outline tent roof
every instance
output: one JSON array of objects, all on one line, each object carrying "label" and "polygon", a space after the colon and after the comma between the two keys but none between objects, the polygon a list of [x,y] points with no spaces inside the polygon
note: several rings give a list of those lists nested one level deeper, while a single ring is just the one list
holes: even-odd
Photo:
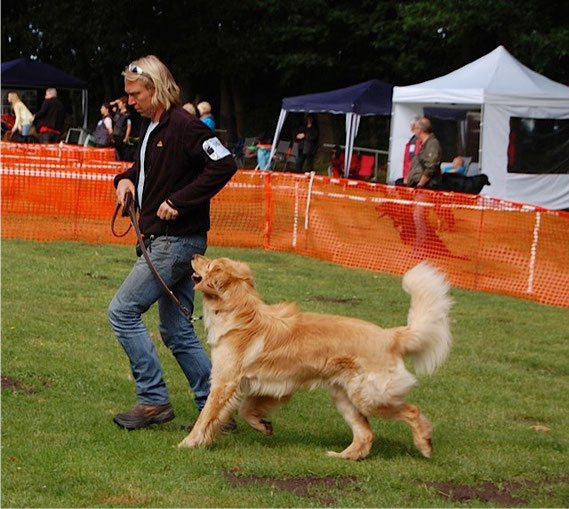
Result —
[{"label": "tent roof", "polygon": [[391,101],[393,85],[377,79],[374,79],[341,89],[320,93],[284,98],[281,105],[284,110],[296,112],[326,112],[339,114],[352,112],[361,115],[389,115],[391,111]]},{"label": "tent roof", "polygon": [[5,88],[12,87],[48,88],[47,87],[75,89],[87,89],[87,82],[74,77],[55,67],[37,60],[25,57],[1,63],[2,86]]},{"label": "tent roof", "polygon": [[417,84],[403,87],[394,87],[393,100],[403,102],[448,102],[480,104],[494,98],[510,98],[516,103],[515,99],[540,99],[569,101],[569,87],[554,81],[528,68],[512,56],[502,45],[488,54],[444,76]]}]

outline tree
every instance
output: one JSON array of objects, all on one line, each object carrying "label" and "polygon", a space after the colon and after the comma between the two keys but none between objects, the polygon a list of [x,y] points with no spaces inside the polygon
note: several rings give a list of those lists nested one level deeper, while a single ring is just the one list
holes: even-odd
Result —
[{"label": "tree", "polygon": [[513,6],[509,0],[406,0],[395,2],[387,0],[305,0],[301,2],[286,0],[219,0],[215,2],[199,2],[191,0],[139,0],[135,3],[106,0],[47,1],[43,0],[9,0],[2,3],[2,60],[33,55],[87,81],[94,103],[117,97],[123,90],[121,72],[127,63],[142,55],[156,54],[169,66],[189,101],[198,95],[210,99],[224,126],[235,137],[267,130],[274,122],[282,97],[333,89],[376,77],[400,85],[420,82],[449,72],[483,55],[501,44],[528,66],[558,81],[569,83],[569,28],[564,17],[562,0],[520,0]]}]

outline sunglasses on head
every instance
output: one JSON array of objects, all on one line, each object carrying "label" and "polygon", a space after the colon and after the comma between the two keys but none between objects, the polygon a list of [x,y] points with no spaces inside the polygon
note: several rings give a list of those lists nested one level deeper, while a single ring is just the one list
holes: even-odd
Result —
[{"label": "sunglasses on head", "polygon": [[130,72],[132,72],[141,75],[147,75],[147,73],[141,69],[138,65],[134,64],[130,64],[127,66],[127,70]]}]

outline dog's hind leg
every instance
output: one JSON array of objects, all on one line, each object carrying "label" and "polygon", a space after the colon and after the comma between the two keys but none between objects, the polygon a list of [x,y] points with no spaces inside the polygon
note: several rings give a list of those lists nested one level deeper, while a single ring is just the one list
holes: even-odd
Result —
[{"label": "dog's hind leg", "polygon": [[431,424],[428,418],[423,415],[417,406],[408,404],[404,404],[396,407],[383,407],[379,409],[378,413],[383,417],[402,421],[408,424],[413,434],[414,443],[417,448],[425,457],[430,458],[432,453]]},{"label": "dog's hind leg", "polygon": [[239,414],[251,427],[267,436],[273,435],[272,424],[264,419],[274,410],[289,401],[290,396],[286,396],[281,398],[276,398],[269,396],[261,396],[249,395],[242,403],[239,409]]},{"label": "dog's hind leg", "polygon": [[337,386],[330,386],[331,393],[339,411],[352,430],[353,436],[353,442],[343,451],[340,454],[332,451],[327,452],[327,456],[355,460],[364,459],[369,453],[372,446],[374,437],[367,418],[356,408],[350,400],[344,389]]},{"label": "dog's hind leg", "polygon": [[190,448],[210,445],[220,430],[222,424],[228,422],[239,403],[240,392],[238,382],[232,382],[222,383],[212,386],[211,390],[206,403],[189,435],[177,446],[181,448]]}]

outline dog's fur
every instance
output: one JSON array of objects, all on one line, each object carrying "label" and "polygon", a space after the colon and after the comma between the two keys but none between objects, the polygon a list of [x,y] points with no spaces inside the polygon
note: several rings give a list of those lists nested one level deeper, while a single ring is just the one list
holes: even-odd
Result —
[{"label": "dog's fur", "polygon": [[366,457],[372,448],[373,436],[367,417],[377,416],[404,421],[411,427],[416,447],[424,456],[431,457],[431,424],[417,407],[406,403],[405,398],[417,380],[405,367],[404,356],[409,355],[418,374],[430,374],[443,362],[451,346],[448,316],[451,305],[449,286],[442,274],[424,262],[405,273],[402,287],[412,296],[407,326],[386,329],[362,320],[339,316],[300,312],[294,303],[266,305],[255,289],[250,269],[246,264],[225,258],[210,260],[197,254],[193,260],[195,288],[203,293],[204,317],[212,358],[212,388],[207,402],[190,434],[180,443],[178,447],[197,447],[211,444],[224,422],[228,421],[238,406],[240,416],[255,429],[267,435],[272,434],[272,425],[264,420],[270,412],[287,402],[295,391],[323,386],[329,388],[340,412],[353,431],[353,441],[342,453],[331,452],[327,455],[356,460]]}]

